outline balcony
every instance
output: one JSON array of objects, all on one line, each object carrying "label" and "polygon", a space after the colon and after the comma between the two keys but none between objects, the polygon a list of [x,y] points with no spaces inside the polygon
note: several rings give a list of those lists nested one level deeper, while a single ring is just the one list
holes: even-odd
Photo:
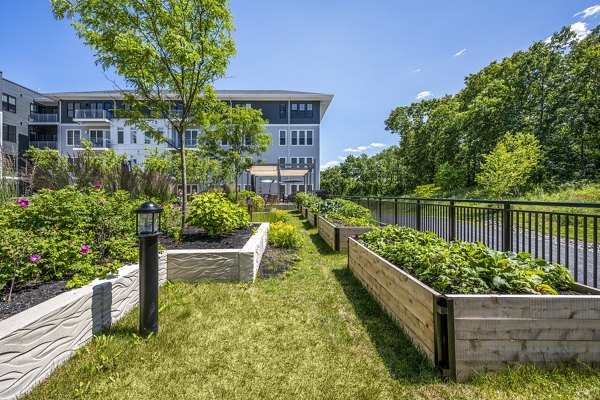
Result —
[{"label": "balcony", "polygon": [[59,122],[57,113],[30,113],[28,120],[30,123],[35,124],[54,124]]},{"label": "balcony", "polygon": [[58,150],[58,141],[31,141],[30,139],[29,145],[40,149],[49,148],[49,149]]},{"label": "balcony", "polygon": [[[112,148],[112,145],[110,139],[99,139],[91,140],[83,139],[82,141],[84,140],[91,143],[92,147],[92,150],[106,150]],[[73,150],[77,150],[79,151],[84,150],[84,146],[78,146],[76,145],[73,149]]]},{"label": "balcony", "polygon": [[113,117],[111,111],[92,109],[80,109],[75,111],[75,115],[72,121],[85,125],[110,125],[112,117]]}]

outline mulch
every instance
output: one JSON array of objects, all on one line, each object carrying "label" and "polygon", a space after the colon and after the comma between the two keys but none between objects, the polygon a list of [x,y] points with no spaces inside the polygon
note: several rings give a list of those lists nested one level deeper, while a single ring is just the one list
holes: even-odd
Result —
[{"label": "mulch", "polygon": [[190,226],[186,227],[182,234],[181,241],[176,241],[171,237],[164,235],[159,236],[159,243],[163,245],[165,249],[170,250],[193,249],[242,249],[253,233],[253,228],[259,225],[251,225],[250,227],[237,230],[232,233],[220,235],[216,237],[210,237],[202,230],[198,228]]},{"label": "mulch", "polygon": [[60,294],[68,290],[66,287],[67,279],[63,280],[30,284],[16,288],[13,291],[10,304],[6,302],[8,295],[8,287],[0,292],[0,321],[13,315],[17,314]]}]

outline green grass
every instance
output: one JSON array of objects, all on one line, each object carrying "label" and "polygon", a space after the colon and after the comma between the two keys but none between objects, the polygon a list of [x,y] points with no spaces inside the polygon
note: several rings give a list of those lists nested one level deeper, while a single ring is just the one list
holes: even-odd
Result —
[{"label": "green grass", "polygon": [[292,221],[302,232],[301,262],[282,277],[246,283],[166,284],[160,290],[160,334],[147,340],[137,337],[137,309],[113,326],[111,331],[97,337],[24,399],[395,399],[600,399],[600,372],[584,369],[579,371],[561,370],[545,373],[529,368],[519,368],[502,375],[483,375],[466,384],[444,383],[407,338],[380,309],[347,269],[347,255],[331,252],[318,236],[315,229],[298,219],[299,213],[291,211]]}]

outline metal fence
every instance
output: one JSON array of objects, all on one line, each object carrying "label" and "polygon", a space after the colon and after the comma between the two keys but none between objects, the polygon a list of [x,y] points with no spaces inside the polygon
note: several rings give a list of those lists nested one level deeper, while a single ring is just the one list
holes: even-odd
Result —
[{"label": "metal fence", "polygon": [[447,240],[455,239],[472,242],[481,242],[491,248],[503,251],[526,252],[537,258],[542,258],[552,263],[560,263],[568,267],[577,282],[599,288],[599,274],[598,245],[600,210],[600,203],[575,203],[520,201],[433,199],[381,197],[347,196],[336,196],[353,201],[371,210],[376,220],[385,224],[411,227],[418,230],[430,231]]}]

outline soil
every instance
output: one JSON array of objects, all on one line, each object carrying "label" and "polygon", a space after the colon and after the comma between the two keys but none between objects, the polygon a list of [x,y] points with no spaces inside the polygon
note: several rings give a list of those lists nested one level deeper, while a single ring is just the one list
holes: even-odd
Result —
[{"label": "soil", "polygon": [[293,268],[300,259],[298,253],[298,249],[293,249],[279,248],[268,245],[262,257],[260,267],[258,271],[257,277],[261,279],[266,279],[283,275],[287,271]]},{"label": "soil", "polygon": [[159,236],[159,242],[163,245],[165,249],[171,250],[192,249],[242,249],[253,233],[253,228],[259,225],[252,225],[248,228],[240,229],[228,234],[223,234],[213,238],[207,235],[203,230],[189,226],[183,231],[181,241],[176,241],[171,237],[164,235]]},{"label": "soil", "polygon": [[66,286],[67,279],[59,281],[43,282],[27,285],[16,288],[13,291],[10,304],[6,302],[8,295],[8,289],[6,288],[0,292],[0,321],[13,315],[17,314],[60,294],[68,290]]}]

